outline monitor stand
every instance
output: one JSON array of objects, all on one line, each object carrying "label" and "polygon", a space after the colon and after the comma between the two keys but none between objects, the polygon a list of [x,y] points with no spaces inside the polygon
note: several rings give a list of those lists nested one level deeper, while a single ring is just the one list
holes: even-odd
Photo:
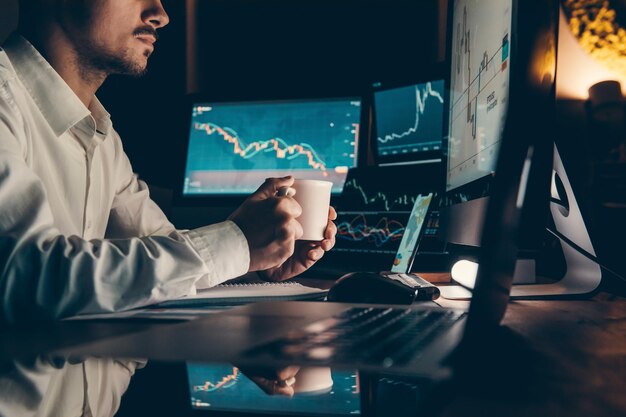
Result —
[{"label": "monitor stand", "polygon": [[563,277],[557,282],[549,284],[514,285],[511,290],[511,299],[537,298],[584,295],[593,293],[600,285],[602,274],[588,231],[558,150],[555,144],[550,206],[550,211],[554,220],[555,230],[548,230],[559,239],[565,261],[566,271]]},{"label": "monitor stand", "polygon": [[[533,299],[581,296],[593,293],[600,285],[602,274],[589,234],[558,150],[555,144],[553,167],[550,208],[556,230],[547,230],[558,238],[562,249],[566,267],[565,275],[558,281],[548,284],[526,284],[535,281],[534,266],[520,258],[516,264],[513,283],[510,294],[511,299]],[[471,299],[471,291],[465,287],[473,288],[477,270],[477,265],[468,261],[460,261],[468,264],[462,264],[460,270],[458,263],[453,267],[452,274],[456,281],[463,285],[444,286],[440,288],[442,297],[449,299]]]}]

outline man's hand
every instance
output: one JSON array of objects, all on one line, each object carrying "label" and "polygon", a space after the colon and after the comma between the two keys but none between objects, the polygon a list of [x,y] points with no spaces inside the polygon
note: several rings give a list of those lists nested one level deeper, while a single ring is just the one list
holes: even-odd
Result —
[{"label": "man's hand", "polygon": [[333,221],[337,218],[337,214],[332,205],[329,210],[329,219],[324,238],[321,242],[297,241],[295,245],[295,251],[293,255],[284,262],[275,267],[269,268],[258,273],[263,279],[271,281],[282,281],[298,275],[310,268],[328,251],[335,245],[335,237],[337,232],[337,228]]},{"label": "man's hand", "polygon": [[243,232],[248,242],[250,253],[250,262],[249,271],[259,271],[285,264],[286,260],[294,254],[296,241],[303,233],[301,225],[296,221],[302,210],[299,204],[292,198],[286,196],[276,197],[277,190],[283,187],[290,187],[294,181],[294,177],[288,176],[283,178],[270,178],[253,194],[229,217]]}]

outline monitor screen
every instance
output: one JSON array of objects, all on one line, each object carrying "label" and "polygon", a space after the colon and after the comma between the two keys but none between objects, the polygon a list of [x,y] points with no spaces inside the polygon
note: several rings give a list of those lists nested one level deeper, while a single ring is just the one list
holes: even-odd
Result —
[{"label": "monitor screen", "polygon": [[[466,251],[470,254],[482,244],[483,224],[486,220],[488,203],[503,171],[514,170],[515,157],[524,153],[528,159],[531,189],[525,194],[533,199],[524,206],[524,227],[518,230],[518,246],[527,251],[536,252],[545,236],[545,217],[548,207],[545,190],[549,190],[552,162],[551,133],[555,78],[558,13],[558,1],[492,0],[452,0],[449,4],[448,26],[449,82],[449,110],[446,115],[449,129],[444,150],[447,156],[445,208],[442,212],[442,222],[448,242],[461,246],[450,250]],[[504,150],[510,154],[496,174],[496,163]],[[527,150],[510,150],[516,147],[522,148],[527,144],[532,144]]]},{"label": "monitor screen", "polygon": [[444,147],[446,158],[445,188],[447,192],[443,199],[442,218],[447,241],[469,249],[480,246],[482,228],[493,176],[502,138],[509,105],[511,61],[513,38],[514,0],[452,0],[449,4],[448,27],[449,97],[446,117],[448,127]]},{"label": "monitor screen", "polygon": [[450,73],[449,136],[447,142],[447,174],[446,189],[451,190],[492,174],[495,170],[495,166],[507,112],[509,89],[512,17],[512,0],[454,0],[451,21],[450,58],[451,68]]},{"label": "monitor screen", "polygon": [[[251,379],[238,368],[231,365],[216,364],[187,363],[187,369],[190,405],[195,410],[258,413],[269,415],[303,415],[326,416],[361,415],[359,375],[354,371],[342,371],[327,369],[328,378],[319,382],[319,389],[301,392],[295,385],[296,394],[292,397],[268,395]],[[326,368],[308,368],[321,375]],[[301,368],[295,376],[297,384],[299,374],[306,368]]]},{"label": "monitor screen", "polygon": [[445,94],[444,79],[439,79],[413,85],[378,91],[374,92],[374,104],[376,123],[376,140],[378,160],[382,162],[392,161],[397,162],[422,161],[432,159],[433,153],[441,150],[444,126],[443,121]]},{"label": "monitor screen", "polygon": [[357,98],[298,100],[276,102],[216,103],[194,103],[191,110],[191,120],[182,196],[231,195],[240,195],[252,193],[269,177],[292,175],[297,178],[327,180],[333,183],[333,193],[341,193],[349,168],[356,167],[361,115],[361,100]]}]

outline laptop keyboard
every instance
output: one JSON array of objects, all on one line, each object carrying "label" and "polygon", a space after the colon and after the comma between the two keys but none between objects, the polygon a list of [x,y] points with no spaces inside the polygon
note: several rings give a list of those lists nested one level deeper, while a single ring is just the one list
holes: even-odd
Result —
[{"label": "laptop keyboard", "polygon": [[342,362],[372,364],[379,364],[385,367],[405,364],[419,357],[423,349],[441,333],[460,319],[463,313],[441,309],[416,310],[397,308],[353,307],[335,316],[312,323],[301,330],[292,332],[285,337],[254,348],[247,353],[252,356],[268,355],[287,360],[326,363],[331,362]]}]

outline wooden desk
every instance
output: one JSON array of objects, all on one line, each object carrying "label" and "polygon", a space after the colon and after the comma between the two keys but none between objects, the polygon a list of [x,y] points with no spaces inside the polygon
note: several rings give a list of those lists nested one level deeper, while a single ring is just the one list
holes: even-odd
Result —
[{"label": "wooden desk", "polygon": [[[386,398],[378,396],[364,416],[388,416],[409,415],[450,417],[455,416],[568,416],[626,416],[626,299],[602,293],[589,300],[545,301],[518,301],[510,303],[500,334],[490,340],[485,340],[484,348],[474,354],[451,381],[434,388],[428,396],[429,400],[422,403],[392,396]],[[468,306],[466,301],[445,303],[459,307]],[[380,377],[393,380],[394,376],[380,375],[367,375],[370,379]],[[414,393],[408,390],[400,395]],[[400,378],[402,384],[407,378]],[[371,391],[372,398],[377,392]]]},{"label": "wooden desk", "polygon": [[441,392],[442,402],[446,403],[440,414],[444,416],[473,415],[496,416],[583,416],[626,415],[626,299],[602,293],[589,300],[547,301],[518,301],[510,303],[503,324],[503,337],[493,346],[485,346],[486,355],[478,355],[470,373],[459,377],[453,384],[458,394],[450,396]]},{"label": "wooden desk", "polygon": [[[499,337],[484,341],[484,348],[466,361],[466,365],[450,382],[439,387],[433,393],[435,407],[420,410],[420,415],[456,416],[460,415],[503,416],[626,416],[626,298],[601,293],[589,300],[545,301],[511,301]],[[22,347],[30,353],[38,349],[41,354],[53,348],[82,342],[89,339],[98,340],[129,332],[158,331],[160,323],[141,324],[118,323],[117,332],[115,323],[63,323],[64,331],[42,332],[38,334],[4,330],[0,331],[4,347],[4,359],[8,359]],[[444,304],[457,307],[467,306],[467,302],[445,302]],[[178,326],[164,322],[163,326]]]}]

